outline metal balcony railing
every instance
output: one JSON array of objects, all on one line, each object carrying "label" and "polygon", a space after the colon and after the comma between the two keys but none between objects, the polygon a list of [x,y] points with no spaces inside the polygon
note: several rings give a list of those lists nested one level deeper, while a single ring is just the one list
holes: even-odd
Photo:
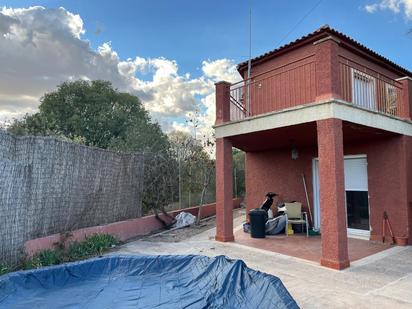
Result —
[{"label": "metal balcony railing", "polygon": [[242,81],[231,85],[230,90],[230,121],[235,121],[244,119],[250,115],[248,107],[251,105],[249,103],[251,99],[247,96],[249,87],[246,85],[249,81]]},{"label": "metal balcony railing", "polygon": [[279,110],[315,101],[315,69],[314,62],[310,57],[304,61],[270,70],[256,75],[252,79],[247,79],[231,85],[230,90],[230,121],[237,121],[248,117]]}]

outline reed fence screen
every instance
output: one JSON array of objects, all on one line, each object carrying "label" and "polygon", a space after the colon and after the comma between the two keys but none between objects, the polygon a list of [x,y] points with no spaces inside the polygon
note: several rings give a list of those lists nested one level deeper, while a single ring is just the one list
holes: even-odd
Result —
[{"label": "reed fence screen", "polygon": [[24,241],[48,235],[142,216],[142,199],[144,172],[144,158],[142,154],[123,154],[76,144],[52,138],[42,137],[17,137],[0,131],[0,263],[9,264],[18,263],[22,257]]}]

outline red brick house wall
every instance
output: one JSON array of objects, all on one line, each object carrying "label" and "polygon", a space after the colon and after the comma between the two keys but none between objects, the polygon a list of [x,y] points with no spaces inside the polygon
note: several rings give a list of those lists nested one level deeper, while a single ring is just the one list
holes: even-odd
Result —
[{"label": "red brick house wall", "polygon": [[301,201],[306,208],[307,204],[301,174],[304,173],[305,175],[310,201],[313,201],[312,186],[312,158],[316,156],[316,152],[315,148],[307,148],[303,149],[299,149],[299,157],[296,161],[291,159],[291,149],[280,149],[261,152],[246,152],[245,182],[246,190],[246,204],[248,210],[259,207],[265,198],[266,192],[272,191],[279,194],[279,200],[286,201],[293,201],[291,200]]},{"label": "red brick house wall", "polygon": [[[217,153],[225,154],[220,160],[217,191],[218,224],[216,239],[225,241],[234,238],[231,232],[233,219],[225,209],[225,200],[232,198],[232,192],[221,190],[225,182],[231,188],[231,161],[229,149],[224,144],[246,150],[246,202],[248,210],[259,207],[268,191],[277,192],[283,201],[299,200],[307,208],[306,198],[302,178],[305,174],[310,203],[313,204],[312,159],[319,156],[320,185],[324,188],[320,193],[321,215],[323,228],[321,265],[339,269],[348,267],[346,220],[344,211],[345,195],[343,187],[343,155],[367,155],[371,239],[379,239],[382,235],[382,220],[384,210],[388,213],[395,235],[399,237],[408,237],[412,245],[412,137],[404,136],[411,129],[405,121],[412,118],[412,73],[370,50],[347,36],[325,25],[314,32],[295,41],[252,60],[252,79],[247,81],[247,62],[241,63],[238,68],[245,81],[234,85],[217,84],[217,128],[224,143],[217,143]],[[358,79],[368,81],[368,90],[352,89],[352,69],[362,71]],[[291,154],[292,146],[299,150],[299,158],[292,161]],[[226,124],[220,126],[225,104],[234,109],[226,108]],[[379,120],[378,113],[400,118]],[[220,95],[225,86],[230,94],[225,99]],[[251,117],[271,112],[279,112],[261,117]],[[313,103],[318,106],[302,106]],[[363,74],[371,75],[373,81]],[[279,120],[279,125],[270,123]],[[348,105],[335,99],[346,101]],[[392,121],[394,128],[388,127]],[[370,109],[370,115],[364,110]]]},{"label": "red brick house wall", "polygon": [[[412,201],[412,137],[395,136],[380,140],[363,143],[344,144],[344,155],[351,155],[367,154],[368,166],[368,188],[370,197],[369,202],[370,211],[371,239],[380,239],[382,232],[382,219],[383,211],[386,210],[390,219],[395,236],[411,236],[411,232],[408,226],[412,226],[412,208],[406,205]],[[286,201],[296,200],[302,202],[303,206],[307,207],[306,199],[301,174],[305,174],[310,202],[313,208],[312,158],[317,157],[317,146],[312,147],[298,148],[299,156],[298,160],[292,160],[290,148],[279,149],[261,152],[246,152],[246,198],[247,210],[252,209],[260,206],[266,192],[273,191],[280,194],[280,199]],[[402,152],[404,137],[407,141],[407,147],[405,151],[408,174],[407,183],[405,178],[401,178],[403,165],[399,163],[405,158]],[[402,186],[407,187],[407,195],[402,190]]]}]

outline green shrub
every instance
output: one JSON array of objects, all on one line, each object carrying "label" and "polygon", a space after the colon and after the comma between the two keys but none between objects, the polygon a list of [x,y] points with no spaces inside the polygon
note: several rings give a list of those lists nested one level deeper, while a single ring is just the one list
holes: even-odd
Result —
[{"label": "green shrub", "polygon": [[32,257],[24,262],[23,268],[25,269],[29,269],[38,268],[46,266],[55,265],[59,264],[63,262],[63,255],[61,251],[62,250],[51,250],[47,250],[41,251],[37,253]]},{"label": "green shrub", "polygon": [[0,264],[0,276],[9,272],[10,271],[8,267],[6,265],[2,264]]}]

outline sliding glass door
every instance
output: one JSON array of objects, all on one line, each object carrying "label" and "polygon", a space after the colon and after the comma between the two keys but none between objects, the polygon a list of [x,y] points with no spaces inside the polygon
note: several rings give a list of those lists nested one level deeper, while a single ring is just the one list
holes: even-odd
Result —
[{"label": "sliding glass door", "polygon": [[[367,159],[365,155],[357,155],[355,156],[345,156],[344,162],[345,187],[347,226],[349,235],[368,237],[370,232],[369,213],[369,205],[367,163]],[[314,228],[321,228],[320,223],[320,203],[319,199],[320,189],[318,161],[317,157],[313,161],[313,179],[314,201]]]}]

